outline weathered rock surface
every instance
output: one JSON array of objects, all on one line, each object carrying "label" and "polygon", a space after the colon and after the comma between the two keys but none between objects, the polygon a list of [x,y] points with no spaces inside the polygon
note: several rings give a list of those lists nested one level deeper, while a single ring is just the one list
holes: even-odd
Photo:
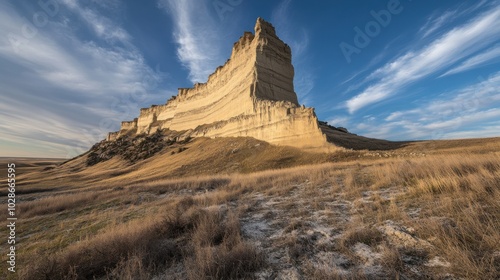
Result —
[{"label": "weathered rock surface", "polygon": [[214,73],[209,76],[206,83],[196,83],[193,88],[180,88],[177,96],[173,97],[165,104],[142,109],[138,118],[132,121],[122,123],[120,131],[109,134],[107,140],[114,140],[124,135],[151,134],[160,129],[168,129],[172,131],[185,131],[184,137],[227,137],[246,136],[276,144],[307,148],[325,147],[327,144],[326,137],[321,131],[313,108],[299,106],[293,83],[294,71],[291,61],[291,48],[277,37],[273,26],[259,17],[255,26],[255,34],[247,32],[234,44],[231,57],[223,66],[218,67]]}]

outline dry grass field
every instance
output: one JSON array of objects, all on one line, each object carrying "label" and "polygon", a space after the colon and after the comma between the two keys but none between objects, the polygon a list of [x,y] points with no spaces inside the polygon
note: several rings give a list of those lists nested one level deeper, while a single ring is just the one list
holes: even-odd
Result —
[{"label": "dry grass field", "polygon": [[[395,150],[376,151],[360,150],[340,150],[330,154],[318,154],[285,147],[276,147],[250,138],[221,138],[217,139],[196,139],[183,144],[169,146],[157,155],[133,164],[116,157],[89,167],[84,165],[86,155],[63,164],[41,160],[21,161],[9,160],[17,163],[18,251],[18,272],[0,275],[4,279],[324,279],[499,279],[500,271],[500,138],[445,141],[430,141],[409,143]],[[0,211],[0,219],[6,221],[6,211]],[[5,203],[6,191],[2,189],[1,202]],[[2,237],[7,234],[6,227],[1,227]],[[2,161],[0,172],[7,174]],[[1,262],[5,263],[6,255],[2,253]]]}]

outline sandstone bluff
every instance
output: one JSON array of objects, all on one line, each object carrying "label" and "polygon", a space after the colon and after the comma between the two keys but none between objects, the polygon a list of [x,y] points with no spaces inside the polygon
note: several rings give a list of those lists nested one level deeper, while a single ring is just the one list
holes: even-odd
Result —
[{"label": "sandstone bluff", "polygon": [[258,17],[254,30],[255,34],[247,32],[234,44],[230,58],[223,66],[219,66],[214,73],[209,76],[207,83],[196,83],[193,88],[179,88],[177,96],[173,97],[164,104],[141,109],[139,117],[132,121],[122,122],[120,131],[109,133],[107,140],[110,141],[126,135],[152,134],[159,130],[165,129],[182,132],[182,138],[195,137],[231,137],[242,136],[251,137],[279,145],[287,145],[302,148],[327,147],[327,139],[321,128],[313,109],[300,106],[293,86],[294,70],[291,61],[291,48],[276,36],[274,26]]}]

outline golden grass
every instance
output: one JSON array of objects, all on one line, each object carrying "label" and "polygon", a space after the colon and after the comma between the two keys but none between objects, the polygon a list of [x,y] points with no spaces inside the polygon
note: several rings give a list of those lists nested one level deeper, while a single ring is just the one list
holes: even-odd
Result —
[{"label": "golden grass", "polygon": [[[409,256],[417,259],[430,278],[437,270],[423,267],[423,263],[435,256],[443,257],[451,266],[438,269],[465,279],[494,279],[500,273],[500,153],[494,151],[499,143],[478,143],[486,149],[461,147],[452,142],[439,144],[440,148],[422,157],[397,156],[384,158],[361,157],[355,160],[262,171],[246,174],[205,175],[170,179],[158,178],[151,181],[110,179],[107,184],[95,183],[99,178],[76,180],[78,173],[72,175],[72,181],[63,181],[71,188],[21,194],[24,198],[18,205],[22,222],[19,226],[19,254],[29,266],[23,266],[17,276],[7,275],[13,279],[76,279],[98,277],[113,279],[147,279],[171,271],[181,271],[178,278],[205,279],[251,278],[252,273],[266,267],[265,258],[260,248],[245,240],[241,232],[241,214],[254,211],[250,198],[257,194],[270,198],[286,197],[300,190],[297,200],[286,201],[276,206],[296,219],[283,224],[284,234],[299,232],[309,226],[305,217],[312,211],[332,211],[329,203],[341,199],[353,205],[349,213],[353,217],[343,227],[337,246],[330,248],[354,257],[351,247],[359,242],[371,246],[381,254],[381,265],[390,275],[405,275],[408,271],[406,260]],[[291,265],[300,266],[303,260],[302,275],[323,279],[368,277],[355,265],[348,276],[326,268],[320,269],[310,264],[307,255],[309,251],[318,249],[298,237],[284,244],[290,248]],[[430,242],[433,247],[418,251],[391,243],[376,227],[388,220],[414,228],[414,237]],[[411,145],[400,151],[404,154],[417,148]],[[25,173],[21,179],[37,180]],[[269,212],[270,219],[279,219],[278,215]],[[299,200],[308,201],[306,210]],[[99,176],[110,178],[103,170]],[[42,174],[35,171],[33,177]]]},{"label": "golden grass", "polygon": [[[459,155],[441,155],[419,159],[390,161],[380,166],[369,167],[366,171],[375,183],[371,186],[366,184],[365,189],[374,189],[395,186],[399,186],[407,190],[395,200],[391,200],[388,205],[381,205],[372,212],[368,207],[362,210],[365,217],[372,215],[379,221],[397,218],[403,220],[416,228],[418,235],[427,239],[431,239],[436,248],[435,254],[444,255],[451,262],[453,267],[450,271],[469,279],[491,279],[497,276],[499,271],[500,225],[500,158],[498,154],[461,154]],[[410,219],[404,214],[410,206],[417,206],[422,209],[420,220]],[[351,188],[360,189],[359,185],[351,179],[345,181]]]},{"label": "golden grass", "polygon": [[191,197],[172,200],[168,207],[161,207],[160,218],[137,219],[128,223],[109,226],[105,231],[59,250],[56,254],[32,260],[32,265],[23,269],[20,274],[20,279],[86,279],[94,277],[106,277],[110,279],[146,279],[177,262],[184,263],[188,277],[192,279],[225,279],[243,276],[250,272],[260,268],[263,264],[262,258],[255,247],[243,241],[241,237],[238,217],[231,213],[203,210]]},{"label": "golden grass", "polygon": [[62,195],[51,197],[47,197],[32,201],[27,202],[20,205],[19,210],[19,215],[23,218],[28,218],[40,215],[44,215],[52,213],[61,212],[65,210],[72,209],[96,200],[97,198],[104,199],[97,193],[80,193],[76,194],[66,195]]}]

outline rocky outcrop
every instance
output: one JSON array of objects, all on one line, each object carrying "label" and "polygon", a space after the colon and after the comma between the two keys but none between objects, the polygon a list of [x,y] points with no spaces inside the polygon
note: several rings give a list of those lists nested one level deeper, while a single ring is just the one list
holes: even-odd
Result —
[{"label": "rocky outcrop", "polygon": [[326,145],[326,138],[321,131],[313,108],[307,108],[299,105],[293,84],[294,71],[291,61],[291,48],[277,37],[274,26],[258,17],[255,27],[255,33],[247,32],[234,44],[231,57],[223,66],[218,67],[214,73],[209,76],[207,83],[196,83],[193,88],[180,88],[177,95],[164,104],[142,109],[138,118],[129,122],[122,122],[121,131],[108,134],[107,140],[114,140],[123,135],[144,134],[151,134],[160,129],[167,129],[175,131],[185,131],[184,137],[221,137],[248,136],[275,144],[299,147],[322,147]]}]

